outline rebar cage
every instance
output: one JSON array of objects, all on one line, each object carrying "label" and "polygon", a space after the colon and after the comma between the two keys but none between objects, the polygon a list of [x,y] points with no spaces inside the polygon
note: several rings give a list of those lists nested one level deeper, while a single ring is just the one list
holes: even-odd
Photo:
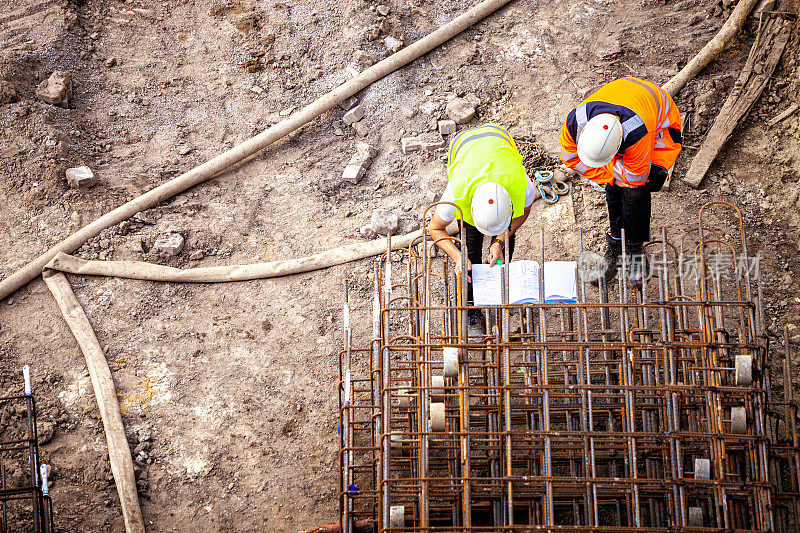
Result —
[{"label": "rebar cage", "polygon": [[[466,280],[448,257],[434,259],[433,244],[427,234],[407,249],[391,249],[391,238],[374,276],[372,333],[355,331],[350,324],[350,296],[345,286],[344,348],[340,354],[340,517],[343,531],[352,533],[358,520],[378,532],[566,531],[655,531],[688,530],[795,531],[800,523],[800,450],[797,432],[797,407],[792,395],[789,344],[778,350],[765,333],[758,259],[749,257],[740,211],[732,205],[714,201],[700,209],[698,229],[671,242],[666,227],[646,248],[653,271],[640,288],[630,283],[624,258],[615,284],[588,284],[587,262],[578,261],[578,302],[485,306],[487,335],[467,336]],[[717,219],[728,215],[727,228],[715,228],[706,219]],[[576,255],[583,259],[582,236]],[[464,244],[463,231],[452,240]]]},{"label": "rebar cage", "polygon": [[29,367],[25,366],[23,370],[23,388],[19,393],[0,397],[0,412],[3,422],[0,432],[0,533],[49,533],[53,531],[53,520],[52,505],[48,485],[48,465],[41,463],[38,446],[36,402],[31,390]]}]

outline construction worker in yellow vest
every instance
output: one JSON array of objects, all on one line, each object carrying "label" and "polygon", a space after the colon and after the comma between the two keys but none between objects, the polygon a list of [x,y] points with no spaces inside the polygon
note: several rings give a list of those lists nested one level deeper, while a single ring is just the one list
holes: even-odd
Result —
[{"label": "construction worker in yellow vest", "polygon": [[[508,247],[509,261],[513,253],[515,233],[528,217],[536,192],[535,185],[529,180],[516,144],[505,128],[493,123],[488,123],[476,128],[464,131],[453,138],[450,144],[447,169],[448,183],[439,201],[444,203],[438,205],[429,224],[431,238],[439,241],[438,246],[460,267],[462,258],[461,251],[451,240],[447,239],[446,226],[456,218],[460,218],[459,224],[463,224],[467,250],[467,270],[471,269],[472,264],[481,262],[484,237],[491,237],[486,263],[493,265],[504,257],[504,248]],[[478,335],[483,333],[483,318],[480,310],[472,309],[468,312],[469,335]],[[471,279],[468,285],[468,303],[473,303]]]}]

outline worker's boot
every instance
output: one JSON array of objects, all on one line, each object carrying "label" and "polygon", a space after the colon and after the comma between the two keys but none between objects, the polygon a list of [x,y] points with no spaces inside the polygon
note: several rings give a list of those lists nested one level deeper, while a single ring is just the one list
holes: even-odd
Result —
[{"label": "worker's boot", "polygon": [[632,285],[638,287],[642,285],[644,280],[649,276],[649,265],[641,243],[627,244],[627,251],[629,258],[629,265],[628,269],[629,275],[629,279]]},{"label": "worker's boot", "polygon": [[615,277],[619,264],[619,260],[622,254],[622,241],[614,239],[608,234],[606,234],[607,248],[604,257],[604,266],[603,275],[606,281],[609,282]]},{"label": "worker's boot", "polygon": [[483,314],[480,309],[468,309],[468,322],[467,333],[469,337],[482,337],[485,333],[485,322]]}]

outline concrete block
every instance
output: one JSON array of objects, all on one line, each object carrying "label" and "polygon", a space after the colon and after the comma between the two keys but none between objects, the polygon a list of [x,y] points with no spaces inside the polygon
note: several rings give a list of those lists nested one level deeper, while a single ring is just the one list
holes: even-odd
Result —
[{"label": "concrete block", "polygon": [[357,142],[356,149],[357,153],[363,153],[371,159],[375,158],[378,152],[378,150],[372,146],[367,143],[363,142]]},{"label": "concrete block", "polygon": [[415,151],[424,150],[433,150],[444,147],[446,143],[442,136],[438,133],[428,132],[415,137],[408,137],[401,140],[402,149],[404,154]]},{"label": "concrete block", "polygon": [[343,119],[344,125],[351,125],[363,119],[364,115],[364,110],[359,104],[345,113]]},{"label": "concrete block", "polygon": [[342,180],[355,184],[359,183],[365,174],[367,170],[362,166],[358,165],[348,164],[345,168],[342,175]]},{"label": "concrete block", "polygon": [[451,120],[439,120],[438,123],[438,130],[441,135],[448,135],[452,134],[456,132],[456,125],[455,121]]},{"label": "concrete block", "polygon": [[372,162],[372,160],[367,152],[361,152],[357,151],[350,159],[348,162],[348,166],[358,166],[364,168],[365,170],[368,169]]}]

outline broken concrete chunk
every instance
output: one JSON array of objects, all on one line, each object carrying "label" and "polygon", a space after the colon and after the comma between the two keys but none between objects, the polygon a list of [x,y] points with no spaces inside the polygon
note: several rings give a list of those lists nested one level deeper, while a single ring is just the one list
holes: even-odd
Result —
[{"label": "broken concrete chunk", "polygon": [[457,97],[450,101],[446,107],[446,115],[457,124],[463,124],[468,122],[475,116],[476,108],[479,103],[479,101],[474,94],[469,94],[462,98]]},{"label": "broken concrete chunk", "polygon": [[402,150],[405,155],[411,152],[418,151],[423,149],[423,143],[416,137],[405,137],[407,138],[402,138],[401,143]]},{"label": "broken concrete chunk", "polygon": [[372,160],[377,156],[378,150],[372,146],[366,143],[362,142],[358,142],[356,146],[356,153],[363,153]]},{"label": "broken concrete chunk", "polygon": [[54,71],[48,79],[41,82],[36,90],[36,97],[46,103],[53,105],[60,105],[64,107],[68,107],[68,102],[72,96],[72,85],[70,73],[63,71]]},{"label": "broken concrete chunk", "polygon": [[390,10],[389,6],[383,4],[379,4],[376,9],[379,15],[383,16],[387,16],[390,12]]},{"label": "broken concrete chunk", "polygon": [[157,238],[154,244],[154,249],[158,252],[173,257],[178,255],[183,250],[185,241],[183,236],[179,233],[171,233],[166,233]]},{"label": "broken concrete chunk", "polygon": [[353,165],[361,167],[366,170],[370,166],[372,162],[372,158],[370,157],[368,152],[358,151],[351,157],[347,165]]},{"label": "broken concrete chunk", "polygon": [[404,154],[415,151],[424,150],[434,150],[445,146],[446,143],[441,134],[434,132],[428,132],[415,137],[407,137],[402,139],[401,142],[402,149]]},{"label": "broken concrete chunk", "polygon": [[16,101],[17,95],[15,87],[9,82],[5,80],[0,80],[0,105],[2,105]]},{"label": "broken concrete chunk", "polygon": [[351,96],[351,97],[340,103],[340,107],[346,111],[350,110],[358,104],[358,100],[355,96]]},{"label": "broken concrete chunk", "polygon": [[90,168],[86,166],[82,166],[80,167],[75,167],[67,169],[65,175],[68,185],[73,188],[87,188],[96,184],[96,178]]},{"label": "broken concrete chunk", "polygon": [[384,39],[384,43],[387,49],[394,53],[400,50],[403,46],[403,41],[393,37],[388,36]]},{"label": "broken concrete chunk", "polygon": [[439,120],[438,123],[438,130],[441,135],[447,135],[452,134],[456,132],[456,125],[455,121],[451,120]]},{"label": "broken concrete chunk", "polygon": [[359,104],[345,113],[343,119],[344,125],[351,125],[363,119],[364,115],[363,109]]},{"label": "broken concrete chunk", "polygon": [[366,170],[363,166],[354,164],[348,164],[345,168],[342,175],[342,180],[355,184],[359,183],[365,174]]},{"label": "broken concrete chunk", "polygon": [[385,208],[377,208],[372,212],[370,223],[370,228],[378,235],[394,234],[398,228],[399,220],[398,216],[391,211]]}]

